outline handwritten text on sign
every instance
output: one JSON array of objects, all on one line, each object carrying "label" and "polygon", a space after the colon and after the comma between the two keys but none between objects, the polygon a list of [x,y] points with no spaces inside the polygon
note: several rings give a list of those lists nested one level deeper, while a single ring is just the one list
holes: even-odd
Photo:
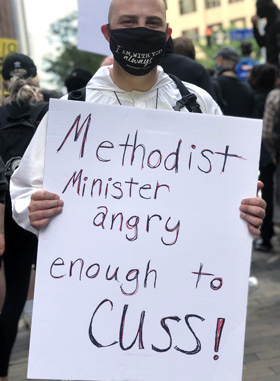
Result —
[{"label": "handwritten text on sign", "polygon": [[241,379],[251,238],[245,224],[239,217],[239,206],[242,198],[255,195],[261,126],[258,121],[153,110],[145,110],[122,107],[97,105],[59,100],[51,102],[48,125],[44,188],[59,194],[65,203],[64,210],[40,236],[35,307],[30,355],[29,376],[66,379],[130,380],[175,379],[210,380]]}]

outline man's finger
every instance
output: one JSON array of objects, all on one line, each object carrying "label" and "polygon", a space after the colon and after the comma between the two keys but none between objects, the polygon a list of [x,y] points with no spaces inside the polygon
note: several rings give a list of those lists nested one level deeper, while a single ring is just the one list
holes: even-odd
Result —
[{"label": "man's finger", "polygon": [[254,226],[250,224],[248,224],[248,228],[250,233],[254,236],[258,237],[260,234],[260,229],[255,227],[256,226]]},{"label": "man's finger", "polygon": [[244,204],[246,205],[241,204],[243,205],[240,205],[240,211],[244,213],[254,217],[258,217],[263,220],[266,214],[265,213],[265,209],[261,207],[257,206],[249,205]]},{"label": "man's finger", "polygon": [[32,200],[36,201],[43,200],[58,200],[60,199],[59,195],[58,195],[54,193],[43,190],[41,190],[32,194],[31,199]]},{"label": "man's finger", "polygon": [[41,220],[52,217],[62,212],[62,207],[60,206],[58,207],[41,210],[39,210],[29,213],[29,216],[30,222],[33,222]]},{"label": "man's finger", "polygon": [[260,181],[258,181],[257,184],[257,195],[258,193],[264,186],[264,184]]},{"label": "man's finger", "polygon": [[266,207],[266,203],[262,198],[258,197],[254,197],[254,198],[243,199],[241,203],[241,205],[249,205],[261,207],[263,209],[267,208]]},{"label": "man's finger", "polygon": [[46,210],[58,207],[62,207],[64,204],[62,200],[52,199],[50,200],[46,199],[34,200],[35,199],[31,200],[29,207],[28,206],[29,212],[33,212],[42,210]]},{"label": "man's finger", "polygon": [[240,217],[258,229],[259,229],[262,224],[263,220],[264,219],[260,217],[256,217],[256,215],[253,215],[246,213],[241,212],[240,215]]},{"label": "man's finger", "polygon": [[44,218],[46,219],[37,220],[33,222],[30,221],[30,225],[34,228],[38,230],[42,229],[43,228],[48,225],[49,221],[50,223],[50,218]]}]

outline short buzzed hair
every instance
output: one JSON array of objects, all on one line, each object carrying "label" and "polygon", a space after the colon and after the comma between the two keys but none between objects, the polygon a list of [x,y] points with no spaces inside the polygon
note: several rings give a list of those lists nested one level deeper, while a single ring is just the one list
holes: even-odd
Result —
[{"label": "short buzzed hair", "polygon": [[[110,21],[113,13],[114,13],[115,3],[118,1],[116,0],[112,0],[110,4],[108,15],[108,22],[110,25]],[[166,0],[160,0],[163,4],[164,6],[165,11],[167,8]]]}]

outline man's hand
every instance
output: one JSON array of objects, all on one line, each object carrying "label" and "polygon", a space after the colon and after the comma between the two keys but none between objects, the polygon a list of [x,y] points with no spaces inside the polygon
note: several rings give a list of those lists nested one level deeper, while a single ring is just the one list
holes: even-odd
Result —
[{"label": "man's hand", "polygon": [[28,208],[29,210],[29,217],[30,223],[32,227],[38,230],[43,228],[49,224],[51,218],[52,217],[62,212],[62,208],[64,204],[62,200],[60,200],[59,196],[56,194],[42,190],[36,192],[31,196],[31,200]]},{"label": "man's hand", "polygon": [[258,20],[258,16],[256,15],[255,15],[251,17],[251,22],[253,26],[253,27],[257,27]]},{"label": "man's hand", "polygon": [[[266,202],[258,196],[256,197],[242,200],[240,208],[241,214],[240,212],[240,217],[247,221],[249,230],[252,235],[256,236],[260,236],[260,228],[262,224],[265,217]],[[263,187],[263,182],[258,181],[257,194]]]}]

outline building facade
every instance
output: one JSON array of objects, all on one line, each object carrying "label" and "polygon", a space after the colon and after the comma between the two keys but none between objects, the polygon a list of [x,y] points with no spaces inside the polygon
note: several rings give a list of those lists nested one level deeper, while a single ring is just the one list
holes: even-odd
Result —
[{"label": "building facade", "polygon": [[[214,33],[222,29],[227,29],[232,26],[237,29],[252,29],[251,18],[256,12],[255,0],[167,0],[167,18],[170,26],[173,30],[172,36],[177,37],[184,35],[193,38],[205,37],[206,29],[210,27]],[[280,9],[280,0],[274,0],[274,1]]]}]

